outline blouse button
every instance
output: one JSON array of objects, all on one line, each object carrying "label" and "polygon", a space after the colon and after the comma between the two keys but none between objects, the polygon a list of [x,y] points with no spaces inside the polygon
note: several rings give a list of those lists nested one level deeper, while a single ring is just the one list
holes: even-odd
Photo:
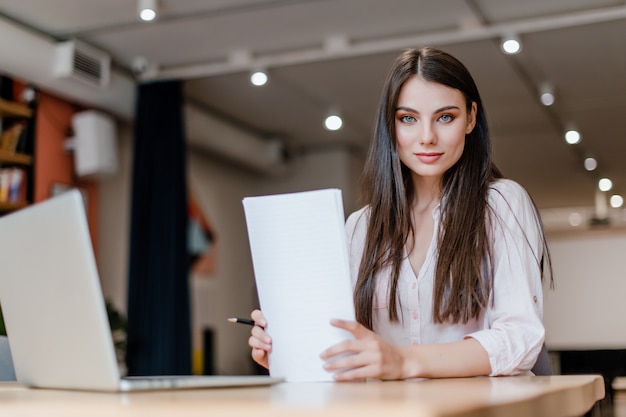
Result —
[{"label": "blouse button", "polygon": [[411,286],[412,289],[415,289],[416,288],[416,284],[414,281]]},{"label": "blouse button", "polygon": [[416,320],[418,319],[418,313],[417,311],[413,311],[412,316],[413,319]]},{"label": "blouse button", "polygon": [[534,302],[537,303],[537,296],[534,296],[533,299]]}]

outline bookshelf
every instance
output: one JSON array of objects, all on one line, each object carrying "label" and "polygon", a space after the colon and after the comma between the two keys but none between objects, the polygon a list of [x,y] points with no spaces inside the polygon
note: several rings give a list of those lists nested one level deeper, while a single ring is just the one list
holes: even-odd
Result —
[{"label": "bookshelf", "polygon": [[31,165],[32,161],[32,156],[27,154],[11,152],[0,149],[0,164],[22,165],[26,166]]},{"label": "bookshelf", "polygon": [[27,207],[29,204],[25,201],[19,201],[17,202],[0,202],[0,213],[5,213],[21,209],[22,208]]},{"label": "bookshelf", "polygon": [[32,110],[27,106],[23,104],[7,100],[0,98],[0,117],[25,118],[30,118],[32,115]]},{"label": "bookshelf", "polygon": [[[3,121],[3,136],[0,146],[0,215],[12,211],[20,209],[28,205],[27,196],[27,187],[28,181],[27,177],[33,173],[31,168],[33,161],[32,155],[15,151],[15,146],[19,140],[23,140],[18,133],[13,139],[12,142],[8,147],[5,143],[9,138],[5,138],[4,135],[10,134],[10,129],[19,123],[22,127],[19,130],[26,129],[26,123],[32,116],[33,110],[26,105],[16,102],[0,98],[0,117]],[[10,122],[4,124],[4,119]]]}]

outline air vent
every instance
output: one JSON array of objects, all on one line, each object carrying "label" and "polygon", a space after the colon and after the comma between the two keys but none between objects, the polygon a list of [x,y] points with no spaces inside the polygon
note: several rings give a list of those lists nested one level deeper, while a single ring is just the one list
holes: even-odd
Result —
[{"label": "air vent", "polygon": [[55,57],[54,74],[56,78],[72,78],[99,88],[104,88],[108,86],[110,77],[110,56],[105,53],[76,40],[62,42],[57,44]]}]

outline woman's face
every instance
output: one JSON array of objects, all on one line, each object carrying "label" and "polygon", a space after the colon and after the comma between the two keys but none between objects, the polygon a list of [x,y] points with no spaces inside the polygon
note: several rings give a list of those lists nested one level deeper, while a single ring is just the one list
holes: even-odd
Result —
[{"label": "woman's face", "polygon": [[396,140],[401,161],[417,176],[438,179],[459,160],[463,152],[465,143],[465,135],[471,132],[475,126],[476,116],[476,103],[472,103],[471,112],[467,111],[465,98],[460,91],[438,83],[426,81],[416,76],[411,76],[404,85],[400,92],[395,114]]}]

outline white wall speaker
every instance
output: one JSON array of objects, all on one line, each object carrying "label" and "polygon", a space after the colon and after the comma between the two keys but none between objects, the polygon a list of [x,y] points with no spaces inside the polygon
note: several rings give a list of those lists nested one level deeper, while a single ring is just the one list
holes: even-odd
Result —
[{"label": "white wall speaker", "polygon": [[76,174],[80,177],[102,177],[115,174],[118,166],[118,156],[116,126],[114,119],[110,116],[104,113],[92,110],[77,112],[73,117],[72,121],[72,125],[74,132],[73,143],[75,168]]}]

